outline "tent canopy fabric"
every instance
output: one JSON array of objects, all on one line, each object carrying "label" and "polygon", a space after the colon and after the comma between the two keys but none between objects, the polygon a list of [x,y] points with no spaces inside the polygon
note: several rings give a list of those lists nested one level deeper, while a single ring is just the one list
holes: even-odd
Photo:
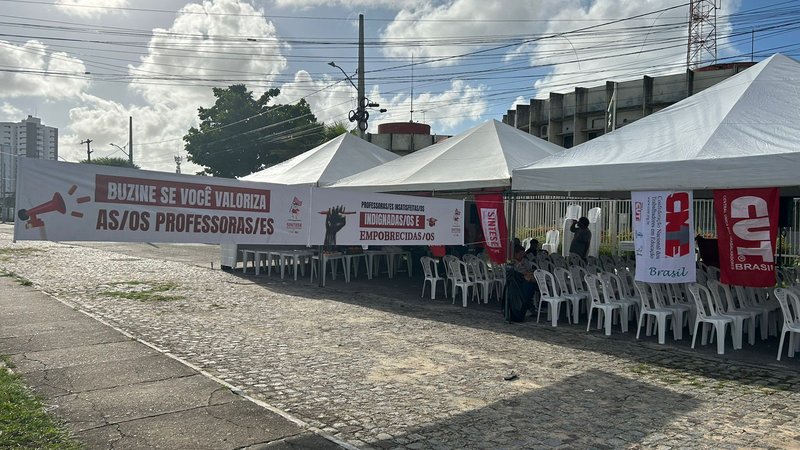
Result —
[{"label": "tent canopy fabric", "polygon": [[289,185],[305,185],[318,186],[329,183],[398,158],[399,156],[349,133],[344,133],[337,137],[297,156],[276,165],[240,178],[245,181],[265,182]]},{"label": "tent canopy fabric", "polygon": [[563,148],[495,120],[491,120],[462,133],[398,159],[343,179],[328,186],[377,192],[440,191],[472,190],[487,188],[506,188],[510,186],[511,173],[514,168],[523,166],[563,150]]},{"label": "tent canopy fabric", "polygon": [[783,55],[774,55],[748,69],[703,91],[622,128],[530,165],[513,171],[513,190],[580,195],[641,190],[693,190],[774,186],[797,186],[800,182],[800,88],[800,63]]}]

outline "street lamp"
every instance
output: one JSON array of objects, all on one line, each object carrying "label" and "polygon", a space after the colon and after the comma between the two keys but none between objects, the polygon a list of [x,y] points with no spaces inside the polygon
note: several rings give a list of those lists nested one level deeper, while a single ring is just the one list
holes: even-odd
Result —
[{"label": "street lamp", "polygon": [[354,88],[358,91],[357,87],[352,80],[350,76],[348,76],[346,72],[339,66],[334,62],[332,61],[327,64],[333,67],[338,68]]},{"label": "street lamp", "polygon": [[[356,110],[351,110],[348,116],[348,120],[351,122],[357,122],[362,139],[363,137],[363,133],[367,130],[368,126],[369,112],[365,109],[370,108],[377,108],[381,105],[377,103],[371,102],[367,99],[362,91],[355,84],[343,69],[334,62],[332,61],[327,64],[341,71],[345,78],[358,92],[358,106]],[[386,109],[380,109],[379,112],[386,112]]]},{"label": "street lamp", "polygon": [[113,143],[109,143],[109,145],[114,147],[118,149],[123,152],[124,155],[125,153],[125,156],[130,157],[128,152],[124,149],[126,148],[128,144],[123,145],[125,146],[120,147],[120,146]]}]

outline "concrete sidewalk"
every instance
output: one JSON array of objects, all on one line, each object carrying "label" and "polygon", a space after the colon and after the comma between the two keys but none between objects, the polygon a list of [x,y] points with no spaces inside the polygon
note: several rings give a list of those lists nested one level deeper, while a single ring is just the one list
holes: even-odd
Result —
[{"label": "concrete sidewalk", "polygon": [[341,446],[308,429],[302,422],[292,420],[233,393],[228,387],[182,363],[34,289],[22,286],[9,277],[2,277],[0,285],[0,354],[10,356],[16,371],[34,391],[43,397],[55,415],[65,420],[77,439],[89,448],[139,449],[148,448],[234,449],[239,448],[288,449],[335,449]]}]

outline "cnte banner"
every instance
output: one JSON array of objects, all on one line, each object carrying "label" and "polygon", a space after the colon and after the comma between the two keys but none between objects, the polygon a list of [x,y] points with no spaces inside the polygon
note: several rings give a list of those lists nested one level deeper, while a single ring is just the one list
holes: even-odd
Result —
[{"label": "cnte banner", "polygon": [[636,257],[636,270],[635,277],[636,281],[667,283],[683,283],[696,281],[694,238],[693,196],[691,191],[652,191],[648,192],[632,192],[634,245]]}]

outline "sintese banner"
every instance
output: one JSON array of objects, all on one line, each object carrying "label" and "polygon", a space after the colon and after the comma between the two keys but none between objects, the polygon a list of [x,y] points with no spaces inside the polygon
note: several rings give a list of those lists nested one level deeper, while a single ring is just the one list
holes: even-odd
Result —
[{"label": "sintese banner", "polygon": [[309,237],[310,188],[246,182],[229,179],[184,175],[88,164],[67,163],[19,157],[14,237],[20,240],[204,243],[274,244],[307,245]]},{"label": "sintese banner", "polygon": [[644,282],[665,283],[684,283],[696,281],[694,238],[693,196],[692,191],[646,191],[632,193],[634,245],[636,257],[636,267],[635,280]]},{"label": "sintese banner", "polygon": [[507,227],[504,212],[504,202],[501,194],[479,194],[475,196],[475,201],[480,218],[484,237],[484,246],[487,251],[490,258],[493,262],[500,264],[505,263],[507,259],[506,241],[507,243]]},{"label": "sintese banner", "polygon": [[463,245],[464,234],[463,218],[464,204],[462,200],[455,200],[424,197],[371,193],[333,189],[314,189],[312,194],[311,229],[311,241],[331,245]]},{"label": "sintese banner", "polygon": [[778,188],[763,188],[759,189],[734,189],[714,191],[714,203],[720,261],[721,283],[758,287],[770,287],[775,285],[776,281],[774,256],[779,216],[779,204],[780,200]]}]

